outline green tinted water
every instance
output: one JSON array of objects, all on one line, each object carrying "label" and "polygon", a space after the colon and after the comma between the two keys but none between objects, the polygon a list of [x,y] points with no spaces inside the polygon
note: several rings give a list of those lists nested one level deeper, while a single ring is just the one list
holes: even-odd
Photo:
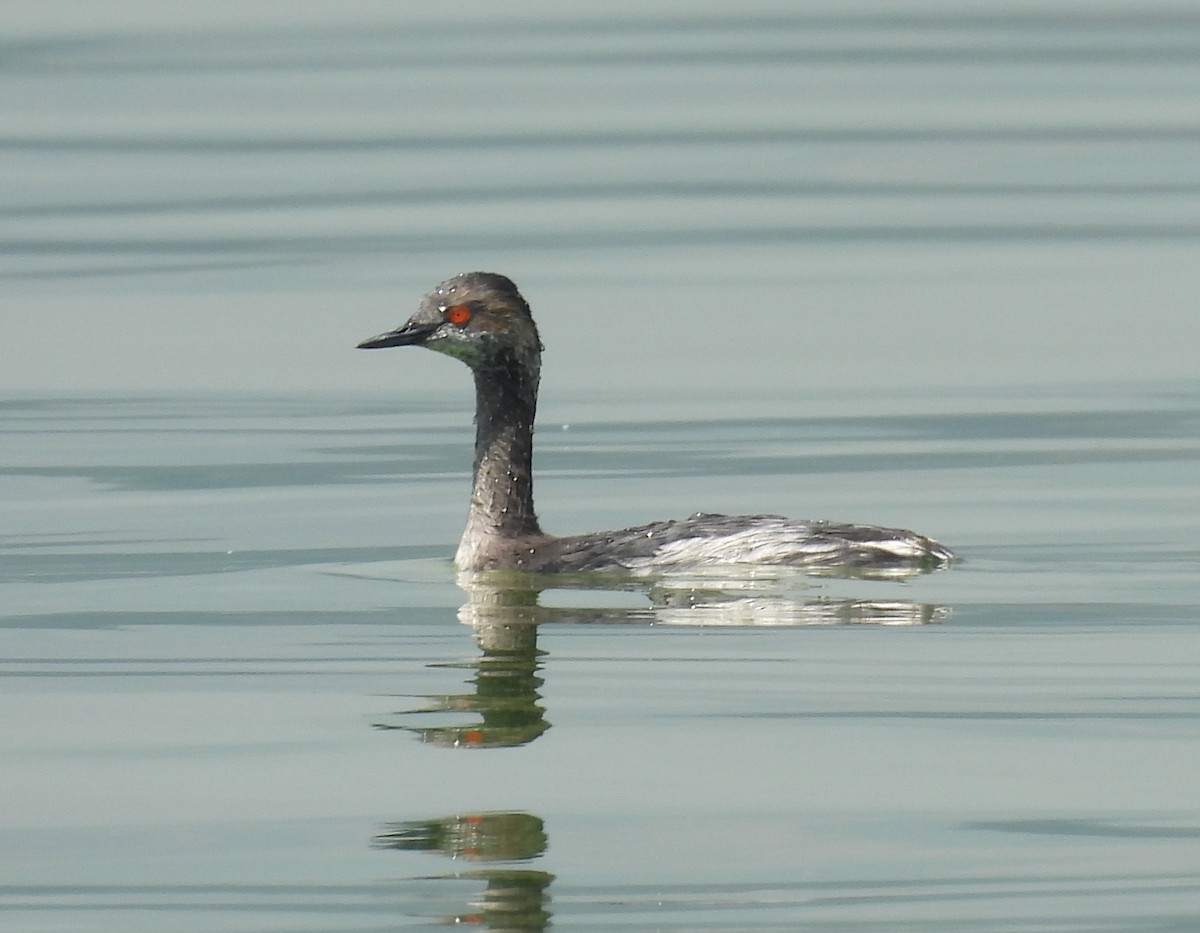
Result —
[{"label": "green tinted water", "polygon": [[[465,508],[470,411],[437,403],[395,410],[366,399],[27,400],[4,407],[5,466],[3,766],[7,784],[5,911],[24,929],[54,921],[94,928],[360,929],[458,916],[496,925],[515,912],[526,923],[733,929],[821,922],[861,930],[886,921],[924,928],[1011,929],[1190,911],[1199,874],[1195,796],[1199,587],[1194,573],[1196,388],[1143,390],[1106,409],[1082,394],[1075,413],[1018,399],[933,418],[846,416],[841,399],[794,399],[764,419],[705,421],[703,402],[677,421],[581,420],[570,398],[551,405],[572,427],[542,423],[540,507],[546,525],[566,531],[721,506],[915,523],[961,550],[961,566],[905,582],[822,578],[691,579],[618,592],[559,586],[541,593],[464,592],[448,562]],[[796,421],[780,413],[803,400],[809,415]],[[853,444],[867,468],[832,452]]]},{"label": "green tinted water", "polygon": [[[1200,18],[1179,4],[1062,5],[837,2],[579,7],[342,3],[9,3],[0,40],[2,362],[0,369],[0,775],[0,911],[13,930],[367,930],[461,922],[501,928],[954,930],[1197,928],[1198,523],[1200,389],[1195,382]],[[709,511],[766,512],[913,527],[962,552],[955,569],[905,581],[776,577],[670,580],[644,588],[463,591],[448,564],[465,515],[471,427],[469,376],[434,353],[359,354],[354,343],[403,320],[435,281],[477,267],[512,275],[532,302],[547,349],[537,445],[539,511],[548,530],[569,533]]]}]

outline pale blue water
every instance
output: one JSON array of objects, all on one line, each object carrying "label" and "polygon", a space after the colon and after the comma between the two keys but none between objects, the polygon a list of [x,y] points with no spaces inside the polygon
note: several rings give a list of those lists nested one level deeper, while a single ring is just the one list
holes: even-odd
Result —
[{"label": "pale blue water", "polygon": [[[0,234],[5,350],[0,407],[0,803],[0,911],[12,930],[378,930],[466,921],[495,929],[1192,930],[1200,920],[1200,691],[1200,481],[1194,315],[1200,19],[1186,6],[974,10],[951,4],[671,7],[548,14],[537,7],[418,12],[352,2],[284,7],[14,4],[3,43]],[[449,563],[465,515],[471,432],[470,376],[455,362],[416,351],[356,354],[354,343],[400,321],[438,278],[476,266],[511,273],[532,298],[548,349],[536,457],[542,523],[564,534],[709,511],[770,512],[914,527],[961,552],[960,566],[906,581],[781,577],[674,580],[641,589],[464,592]]]}]

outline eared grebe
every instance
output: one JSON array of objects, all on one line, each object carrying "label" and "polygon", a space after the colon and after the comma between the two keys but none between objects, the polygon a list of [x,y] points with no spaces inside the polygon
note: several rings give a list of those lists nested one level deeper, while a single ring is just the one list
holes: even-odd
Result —
[{"label": "eared grebe", "polygon": [[541,529],[534,510],[532,483],[532,445],[542,346],[528,305],[511,280],[495,273],[471,272],[448,279],[423,298],[417,310],[402,327],[360,343],[362,349],[420,345],[460,359],[473,370],[476,386],[476,440],[472,492],[468,520],[455,559],[459,570],[517,569],[542,572],[623,571],[644,574],[684,571],[706,566],[757,565],[860,569],[931,569],[953,560],[953,553],[931,539],[904,530],[820,521],[797,521],[774,515],[736,516],[700,513],[684,520],[659,522],[627,529],[565,537],[548,536]]}]

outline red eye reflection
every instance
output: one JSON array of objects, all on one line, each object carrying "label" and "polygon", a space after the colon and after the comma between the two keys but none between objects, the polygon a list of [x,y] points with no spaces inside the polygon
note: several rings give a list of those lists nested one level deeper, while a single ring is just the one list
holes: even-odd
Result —
[{"label": "red eye reflection", "polygon": [[466,324],[471,319],[471,311],[465,304],[448,307],[444,313],[445,320],[453,324],[461,326]]}]

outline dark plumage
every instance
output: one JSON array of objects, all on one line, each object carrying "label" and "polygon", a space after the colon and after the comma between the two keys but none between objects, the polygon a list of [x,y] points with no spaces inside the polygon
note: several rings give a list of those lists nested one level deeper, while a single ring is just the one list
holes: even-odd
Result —
[{"label": "dark plumage", "polygon": [[647,574],[725,565],[768,565],[851,570],[918,570],[935,568],[954,559],[952,553],[937,542],[908,531],[871,526],[792,520],[776,515],[734,516],[699,513],[689,518],[612,531],[564,537],[544,534],[534,511],[532,484],[532,444],[542,347],[528,304],[510,280],[495,273],[471,272],[450,278],[424,297],[415,313],[402,327],[359,344],[361,349],[421,345],[460,359],[474,371],[476,389],[476,439],[473,488],[467,524],[455,559],[460,570],[515,569],[544,572],[619,571]]}]

